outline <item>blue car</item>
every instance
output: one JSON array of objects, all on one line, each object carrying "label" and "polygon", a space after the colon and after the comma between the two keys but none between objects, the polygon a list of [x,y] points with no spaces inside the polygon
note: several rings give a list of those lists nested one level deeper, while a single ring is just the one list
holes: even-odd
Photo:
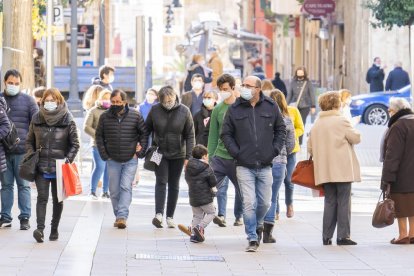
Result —
[{"label": "blue car", "polygon": [[410,103],[412,102],[411,91],[411,86],[409,85],[395,91],[380,92],[374,93],[357,95],[352,97],[352,101],[350,107],[352,116],[361,116],[361,122],[370,125],[386,125],[389,119],[388,109],[390,97],[401,97],[407,99]]}]

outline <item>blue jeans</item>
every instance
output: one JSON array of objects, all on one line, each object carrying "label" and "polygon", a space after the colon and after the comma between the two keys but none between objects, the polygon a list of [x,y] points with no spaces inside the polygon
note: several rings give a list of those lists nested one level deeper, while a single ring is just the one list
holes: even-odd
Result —
[{"label": "blue jeans", "polygon": [[[284,179],[285,189],[285,203],[287,207],[293,203],[293,198],[294,184],[292,184],[291,180],[292,174],[296,164],[296,153],[292,153],[287,156],[286,175]],[[279,213],[280,209],[279,208],[279,195],[278,193],[277,200],[276,213]]]},{"label": "blue jeans", "polygon": [[16,180],[18,192],[18,206],[20,210],[19,220],[25,218],[29,219],[31,215],[31,189],[29,183],[19,177],[19,164],[23,158],[24,154],[15,154],[11,155],[6,155],[7,169],[5,172],[1,173],[0,177],[2,186],[1,189],[1,217],[5,220],[12,221],[12,217],[11,212],[14,201],[14,183]]},{"label": "blue jeans", "polygon": [[268,210],[270,205],[272,186],[272,177],[271,166],[258,169],[250,169],[245,167],[237,166],[237,177],[240,189],[243,205],[243,214],[246,233],[249,241],[258,241],[258,237],[256,231],[257,228],[262,227],[264,220],[264,218]]},{"label": "blue jeans", "polygon": [[102,159],[96,146],[92,147],[93,160],[93,164],[94,166],[91,179],[91,192],[96,193],[97,186],[100,179],[103,173],[103,191],[104,193],[108,192],[109,184],[109,178],[107,168],[106,161],[102,160]]},{"label": "blue jeans", "polygon": [[271,205],[264,219],[265,222],[270,224],[274,224],[276,214],[276,210],[278,206],[278,200],[279,190],[282,183],[285,177],[286,173],[286,164],[278,163],[274,163],[272,167],[272,175],[273,179],[272,188]]},{"label": "blue jeans", "polygon": [[124,218],[122,219],[127,219],[129,214],[129,207],[131,203],[132,199],[132,186],[137,168],[138,164],[138,159],[134,157],[130,160],[126,162],[122,163],[112,160],[108,160],[107,164],[109,179],[109,186],[110,196],[113,208],[114,214],[117,219]]}]

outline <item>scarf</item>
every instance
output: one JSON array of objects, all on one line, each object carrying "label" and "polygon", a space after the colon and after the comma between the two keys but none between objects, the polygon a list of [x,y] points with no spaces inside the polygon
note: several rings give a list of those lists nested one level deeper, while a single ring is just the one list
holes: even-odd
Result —
[{"label": "scarf", "polygon": [[62,103],[64,104],[58,105],[58,106],[55,110],[51,111],[46,110],[42,105],[40,108],[40,113],[43,117],[45,121],[48,126],[54,126],[61,121],[62,118],[69,112],[67,106],[66,102]]}]

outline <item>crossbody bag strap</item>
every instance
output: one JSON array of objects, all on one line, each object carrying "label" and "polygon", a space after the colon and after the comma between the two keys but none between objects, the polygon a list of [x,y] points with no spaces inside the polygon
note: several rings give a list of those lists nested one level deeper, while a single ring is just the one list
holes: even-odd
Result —
[{"label": "crossbody bag strap", "polygon": [[301,89],[297,102],[297,106],[299,106],[299,103],[302,97],[303,93],[308,81],[305,81]]}]

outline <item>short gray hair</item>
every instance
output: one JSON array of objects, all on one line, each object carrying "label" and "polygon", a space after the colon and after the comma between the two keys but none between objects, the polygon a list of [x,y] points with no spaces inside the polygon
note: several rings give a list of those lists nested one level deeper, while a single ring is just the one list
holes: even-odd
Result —
[{"label": "short gray hair", "polygon": [[173,87],[169,86],[163,86],[158,93],[159,98],[161,103],[163,103],[165,98],[168,97],[178,96],[176,95],[178,94],[174,91]]},{"label": "short gray hair", "polygon": [[404,98],[395,97],[391,97],[389,101],[389,108],[396,112],[397,112],[403,109],[411,109],[411,106],[409,102]]}]

